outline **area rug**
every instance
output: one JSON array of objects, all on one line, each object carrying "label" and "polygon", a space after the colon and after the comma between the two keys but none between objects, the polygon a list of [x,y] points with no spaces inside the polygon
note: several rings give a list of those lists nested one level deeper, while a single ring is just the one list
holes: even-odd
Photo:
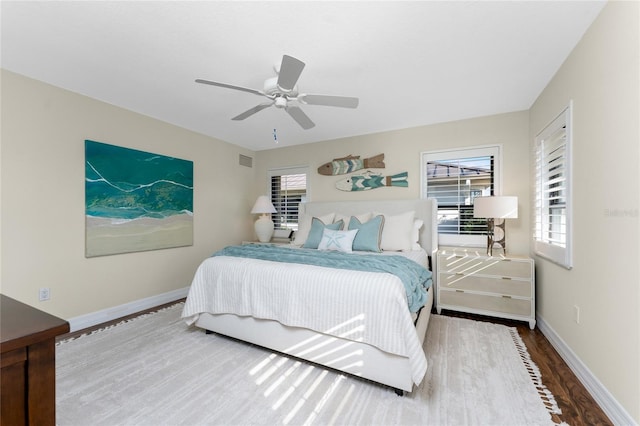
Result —
[{"label": "area rug", "polygon": [[57,425],[283,425],[544,425],[553,424],[550,413],[559,411],[552,396],[541,383],[540,376],[515,328],[458,318],[432,315],[425,343],[429,369],[421,385],[405,397],[399,397],[390,388],[328,370],[276,354],[265,349],[187,326],[180,317],[183,304],[178,304],[154,313],[60,343],[56,347]]}]

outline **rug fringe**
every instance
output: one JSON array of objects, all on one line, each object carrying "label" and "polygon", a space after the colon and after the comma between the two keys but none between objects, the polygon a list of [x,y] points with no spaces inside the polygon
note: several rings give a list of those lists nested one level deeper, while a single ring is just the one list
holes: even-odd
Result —
[{"label": "rug fringe", "polygon": [[[532,360],[528,351],[516,328],[509,328],[510,333],[519,354],[531,378],[533,383],[547,410],[551,414],[563,414],[557,403],[553,395],[542,382],[540,370]],[[560,425],[565,424],[563,421]]]},{"label": "rug fringe", "polygon": [[178,302],[169,306],[144,313],[131,318],[120,321],[111,325],[87,332],[80,335],[61,340],[56,342],[55,346],[59,346],[66,343],[92,335],[106,331],[111,329],[117,326],[135,321],[149,316],[153,314],[169,310],[174,309],[178,306],[183,306],[185,302]]}]

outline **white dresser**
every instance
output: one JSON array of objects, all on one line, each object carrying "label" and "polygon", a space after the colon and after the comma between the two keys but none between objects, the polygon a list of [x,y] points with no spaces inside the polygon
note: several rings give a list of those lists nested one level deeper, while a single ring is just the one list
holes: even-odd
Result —
[{"label": "white dresser", "polygon": [[484,249],[476,248],[441,247],[437,255],[437,295],[436,306],[438,314],[445,309],[518,320],[528,321],[531,329],[535,328],[535,276],[533,259],[525,256],[495,254],[489,257]]}]

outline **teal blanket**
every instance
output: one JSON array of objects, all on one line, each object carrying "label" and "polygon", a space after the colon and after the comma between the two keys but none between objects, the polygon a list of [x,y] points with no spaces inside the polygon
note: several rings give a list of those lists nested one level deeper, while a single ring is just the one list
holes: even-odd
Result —
[{"label": "teal blanket", "polygon": [[427,291],[432,281],[432,275],[430,271],[417,263],[402,256],[389,256],[354,254],[331,251],[322,251],[310,249],[294,249],[283,247],[256,244],[254,245],[229,246],[213,254],[213,256],[223,256],[244,257],[272,261],[303,264],[343,269],[371,272],[379,272],[390,273],[397,276],[404,285],[410,311],[417,312],[427,301]]}]

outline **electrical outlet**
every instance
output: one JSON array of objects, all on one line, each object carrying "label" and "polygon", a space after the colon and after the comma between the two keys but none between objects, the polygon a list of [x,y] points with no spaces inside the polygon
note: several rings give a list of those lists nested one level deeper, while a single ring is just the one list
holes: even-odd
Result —
[{"label": "electrical outlet", "polygon": [[578,305],[574,305],[574,309],[575,319],[576,324],[580,324],[580,308]]},{"label": "electrical outlet", "polygon": [[39,291],[39,300],[42,301],[46,301],[50,299],[50,288],[40,288]]}]

